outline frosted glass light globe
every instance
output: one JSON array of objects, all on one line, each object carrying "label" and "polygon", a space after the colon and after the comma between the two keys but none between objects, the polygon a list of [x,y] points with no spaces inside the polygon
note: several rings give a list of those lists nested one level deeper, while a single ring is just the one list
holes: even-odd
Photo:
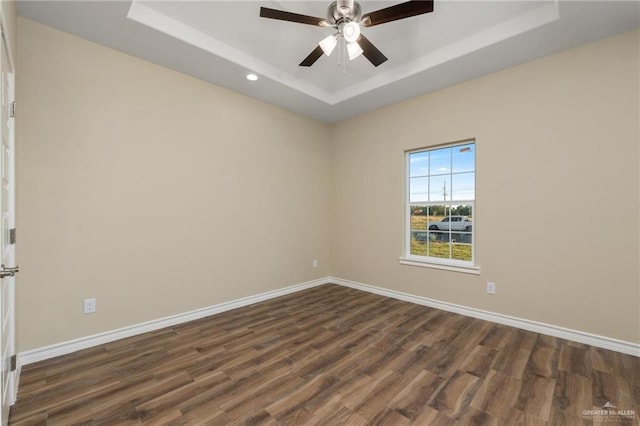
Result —
[{"label": "frosted glass light globe", "polygon": [[342,30],[343,35],[345,40],[349,43],[355,42],[359,38],[360,34],[360,27],[358,23],[352,21],[345,24]]}]

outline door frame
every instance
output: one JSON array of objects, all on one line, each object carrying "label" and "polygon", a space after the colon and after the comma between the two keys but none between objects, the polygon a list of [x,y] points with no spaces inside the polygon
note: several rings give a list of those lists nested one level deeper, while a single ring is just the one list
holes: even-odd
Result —
[{"label": "door frame", "polygon": [[[15,137],[15,119],[11,117],[8,120],[8,132],[10,149],[8,163],[8,175],[10,179],[9,194],[9,229],[15,228],[16,216],[16,184],[15,180],[16,176],[15,169],[16,148]],[[11,109],[11,103],[15,101],[15,65],[12,47],[12,41],[7,30],[8,26],[5,19],[4,7],[0,14],[0,30],[2,41],[0,48],[4,48],[7,58],[7,62],[9,66],[8,75],[8,92],[6,96],[7,108]],[[16,356],[15,331],[16,320],[15,309],[15,277],[10,277],[8,293],[9,298],[8,305],[10,310],[8,336],[2,336],[8,339],[8,356]],[[20,366],[16,365],[14,370],[8,372],[7,381],[7,391],[6,400],[10,408],[16,401]],[[9,266],[15,266],[15,246],[14,244],[12,259],[14,264]],[[1,413],[1,419],[8,419],[8,413]],[[1,394],[2,390],[0,388],[0,404],[5,396]]]}]

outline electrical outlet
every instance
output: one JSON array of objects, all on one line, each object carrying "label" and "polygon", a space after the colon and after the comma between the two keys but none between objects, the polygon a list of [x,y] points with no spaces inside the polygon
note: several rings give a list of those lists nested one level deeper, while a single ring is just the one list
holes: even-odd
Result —
[{"label": "electrical outlet", "polygon": [[84,314],[95,313],[96,311],[96,300],[95,298],[91,298],[89,299],[85,299],[84,302]]},{"label": "electrical outlet", "polygon": [[313,259],[312,263],[312,267],[314,268],[318,268],[318,261],[317,259]]},{"label": "electrical outlet", "polygon": [[487,282],[486,288],[486,292],[493,295],[496,294],[496,284],[493,282]]}]

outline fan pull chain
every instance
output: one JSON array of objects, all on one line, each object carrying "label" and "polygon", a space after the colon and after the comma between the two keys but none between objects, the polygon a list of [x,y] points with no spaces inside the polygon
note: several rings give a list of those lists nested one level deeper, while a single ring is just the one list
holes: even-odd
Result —
[{"label": "fan pull chain", "polygon": [[339,52],[339,59],[338,64],[343,74],[346,74],[347,53],[346,50],[346,42],[344,39],[344,37],[340,37]]}]

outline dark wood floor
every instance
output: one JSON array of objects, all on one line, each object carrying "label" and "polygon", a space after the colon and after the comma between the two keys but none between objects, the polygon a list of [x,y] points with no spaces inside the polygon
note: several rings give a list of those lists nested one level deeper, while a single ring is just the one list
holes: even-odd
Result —
[{"label": "dark wood floor", "polygon": [[[96,424],[225,424],[424,425],[472,424],[485,425],[566,425],[597,424],[606,419],[583,416],[583,410],[598,409],[608,402],[621,409],[640,411],[640,365],[639,358],[333,285],[326,285],[181,325],[107,344],[23,367],[17,402],[11,412],[10,424]],[[607,425],[638,424],[637,418],[611,418]]]}]

